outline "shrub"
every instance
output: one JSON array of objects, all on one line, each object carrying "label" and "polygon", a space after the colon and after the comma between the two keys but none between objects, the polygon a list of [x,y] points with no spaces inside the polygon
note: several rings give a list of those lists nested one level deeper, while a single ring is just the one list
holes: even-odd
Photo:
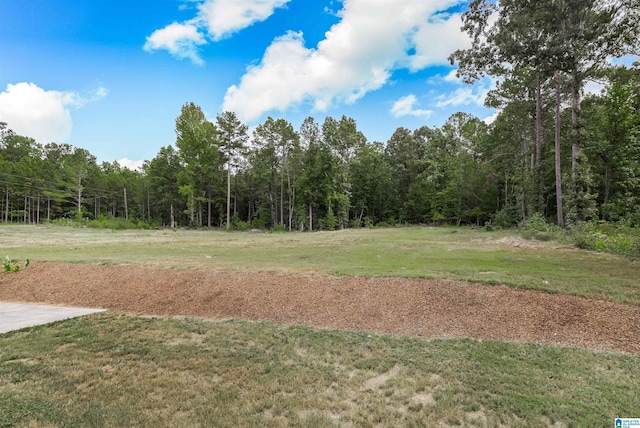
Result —
[{"label": "shrub", "polygon": [[333,208],[329,207],[327,214],[324,218],[324,227],[328,230],[335,230],[337,225],[338,220],[337,219],[333,212]]},{"label": "shrub", "polygon": [[528,231],[533,233],[538,232],[549,232],[551,228],[545,217],[539,213],[534,213],[530,218],[524,221],[523,225],[524,229]]},{"label": "shrub", "polygon": [[266,227],[266,223],[264,219],[260,217],[256,217],[252,219],[250,224],[252,229],[263,229]]},{"label": "shrub", "polygon": [[[11,260],[7,254],[2,260],[2,271],[5,272],[16,272],[20,270],[20,266],[18,262],[16,261]],[[26,259],[23,264],[23,269],[27,268],[30,262],[29,259]]]},{"label": "shrub", "polygon": [[484,227],[483,225],[484,230],[490,232],[490,231],[494,231],[501,230],[502,228],[502,227],[498,225],[494,225],[492,221],[490,220],[486,222],[485,221]]},{"label": "shrub", "polygon": [[247,222],[238,220],[239,221],[233,221],[231,224],[231,230],[236,231],[246,231],[249,229],[249,225]]},{"label": "shrub", "polygon": [[286,232],[287,230],[288,229],[284,226],[280,224],[277,224],[273,226],[270,231],[273,232],[277,233]]},{"label": "shrub", "polygon": [[367,216],[363,218],[364,223],[364,227],[368,228],[372,228],[374,227],[374,223],[372,218],[368,216]]},{"label": "shrub", "polygon": [[503,228],[510,228],[516,226],[519,220],[519,216],[516,207],[512,205],[509,205],[496,212],[491,221],[492,227]]},{"label": "shrub", "polygon": [[633,257],[640,257],[640,230],[636,227],[631,227],[624,223],[610,223],[602,221],[593,221],[574,225],[570,229],[570,236],[574,244],[578,247],[584,249]]}]

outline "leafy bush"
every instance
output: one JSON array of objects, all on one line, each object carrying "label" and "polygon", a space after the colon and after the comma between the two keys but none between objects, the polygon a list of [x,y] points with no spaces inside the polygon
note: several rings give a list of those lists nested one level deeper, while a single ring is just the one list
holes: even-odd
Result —
[{"label": "leafy bush", "polygon": [[632,227],[624,223],[610,223],[603,221],[593,221],[591,222],[581,223],[571,226],[569,233],[574,244],[578,247],[584,249],[633,257],[640,257],[640,229],[636,227]]},{"label": "leafy bush", "polygon": [[519,220],[519,216],[518,211],[516,207],[512,205],[508,205],[503,208],[496,213],[491,221],[491,226],[495,228],[510,228],[516,226]]},{"label": "leafy bush", "polygon": [[288,229],[284,226],[280,224],[276,224],[269,230],[272,232],[279,233],[288,231],[286,230]]},{"label": "leafy bush", "polygon": [[350,219],[349,226],[351,228],[357,229],[362,227],[362,223],[359,219],[355,218],[351,220]]},{"label": "leafy bush", "polygon": [[[3,272],[16,272],[20,270],[20,266],[18,262],[16,261],[11,260],[8,255],[3,258],[2,263],[3,266],[2,269]],[[23,269],[27,268],[30,262],[29,259],[26,259],[23,264]]]},{"label": "leafy bush", "polygon": [[324,227],[328,230],[335,230],[338,222],[337,217],[334,215],[332,207],[329,207],[328,211],[326,215],[323,220]]},{"label": "leafy bush", "polygon": [[232,221],[231,226],[231,230],[236,231],[247,231],[249,228],[249,224],[246,222],[238,220],[239,221]]},{"label": "leafy bush", "polygon": [[250,224],[252,229],[264,229],[266,226],[266,222],[263,218],[259,217],[256,217],[252,219]]},{"label": "leafy bush", "polygon": [[534,213],[530,218],[524,221],[523,225],[524,229],[530,232],[549,232],[551,226],[543,215],[539,213]]},{"label": "leafy bush", "polygon": [[155,227],[154,223],[149,223],[133,219],[129,220],[119,217],[106,216],[102,214],[95,220],[86,221],[82,223],[85,227],[104,229],[120,230],[133,229],[151,229]]},{"label": "leafy bush", "polygon": [[240,220],[238,213],[234,213],[234,214],[231,219],[230,226],[230,230],[235,231],[247,231],[249,228],[249,223]]},{"label": "leafy bush", "polygon": [[486,222],[485,221],[484,227],[483,225],[484,230],[490,232],[490,231],[494,231],[501,230],[502,228],[502,227],[498,225],[494,225],[492,221],[490,220]]},{"label": "leafy bush", "polygon": [[561,240],[565,238],[565,234],[562,229],[555,225],[547,222],[546,218],[541,213],[534,213],[532,216],[521,224],[521,235],[526,239],[534,239],[540,241],[549,241],[553,239]]},{"label": "leafy bush", "polygon": [[364,223],[364,227],[368,228],[372,228],[374,227],[374,223],[372,218],[368,216],[367,216],[363,218]]}]

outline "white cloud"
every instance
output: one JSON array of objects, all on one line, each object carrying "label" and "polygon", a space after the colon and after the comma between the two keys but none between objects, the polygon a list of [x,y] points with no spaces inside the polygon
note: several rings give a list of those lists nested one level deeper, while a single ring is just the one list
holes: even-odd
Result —
[{"label": "white cloud", "polygon": [[443,107],[451,106],[468,105],[472,103],[479,104],[480,100],[480,95],[471,87],[465,87],[463,88],[458,88],[454,91],[450,93],[441,95],[437,98],[438,100],[436,106],[440,108]]},{"label": "white cloud", "polygon": [[589,80],[585,85],[583,90],[585,94],[596,95],[600,95],[602,91],[605,87],[603,84],[595,81],[594,81]]},{"label": "white cloud", "polygon": [[[459,15],[445,16],[437,14],[441,11],[460,3],[462,0],[435,0],[427,1],[405,0],[343,0],[343,8],[338,14],[342,19],[326,33],[326,37],[314,48],[305,47],[302,33],[290,32],[274,40],[267,49],[260,63],[249,68],[238,84],[228,88],[223,105],[223,110],[235,111],[241,120],[252,122],[269,110],[283,110],[300,102],[311,101],[316,110],[324,110],[336,102],[353,103],[370,91],[378,89],[387,83],[393,71],[400,68],[409,68],[414,71],[428,66],[444,64],[452,48],[464,47],[459,30]],[[427,38],[437,33],[438,44]],[[450,36],[456,40],[444,42]],[[416,54],[408,54],[414,47]]]},{"label": "white cloud", "polygon": [[144,160],[131,160],[127,158],[124,158],[116,161],[122,167],[127,168],[133,171],[137,171],[135,170],[141,171],[144,163]]},{"label": "white cloud", "polygon": [[282,7],[291,0],[208,0],[198,6],[199,12],[199,18],[206,23],[209,32],[215,41],[219,40],[236,32],[250,26],[255,23],[263,21],[272,15],[275,9]]},{"label": "white cloud", "polygon": [[151,35],[146,38],[146,42],[143,48],[148,52],[155,50],[164,49],[168,50],[172,55],[180,59],[190,59],[195,65],[202,65],[203,61],[198,54],[197,46],[207,43],[203,35],[194,24],[185,24],[173,23],[163,28],[155,31]]},{"label": "white cloud", "polygon": [[72,126],[71,108],[80,108],[90,103],[95,102],[107,95],[108,91],[105,87],[99,87],[85,94],[72,92],[47,91],[33,83],[21,82],[16,84],[8,84],[6,90],[0,93],[0,121],[5,122],[15,133],[35,139],[38,143],[45,144],[52,142],[62,143],[67,141],[71,136]]},{"label": "white cloud", "polygon": [[458,69],[453,69],[442,79],[446,82],[460,84],[464,83],[463,82],[462,78],[458,77],[457,74]]},{"label": "white cloud", "polygon": [[496,110],[493,114],[489,116],[484,118],[483,121],[485,123],[488,125],[490,125],[495,122],[496,118],[497,119],[501,112],[500,110]]},{"label": "white cloud", "polygon": [[440,95],[436,99],[436,107],[441,108],[449,106],[455,106],[475,104],[479,106],[483,106],[489,91],[496,87],[497,80],[490,77],[485,77],[485,78],[477,82],[472,86],[468,85],[460,87],[449,93]]},{"label": "white cloud", "polygon": [[433,111],[413,108],[417,102],[416,96],[414,94],[410,94],[397,100],[391,109],[391,113],[397,118],[404,116],[428,117],[432,115]]},{"label": "white cloud", "polygon": [[461,31],[462,24],[461,15],[459,14],[446,15],[442,14],[436,14],[430,21],[419,27],[413,38],[415,45],[415,54],[411,58],[410,68],[415,71],[436,64],[442,65],[449,64],[448,57],[451,53],[458,49],[465,49],[471,47],[471,41],[465,32]]},{"label": "white cloud", "polygon": [[85,106],[91,103],[96,102],[108,95],[108,89],[100,86],[84,94],[80,94],[75,92],[63,92],[63,100],[65,105],[76,108],[80,108]]},{"label": "white cloud", "polygon": [[[172,55],[180,59],[190,59],[196,66],[204,63],[198,52],[198,46],[208,44],[207,36],[216,41],[221,39],[252,25],[257,22],[263,21],[272,15],[275,9],[285,6],[290,0],[205,0],[197,4],[198,12],[194,18],[181,23],[175,22],[155,31],[147,38],[143,49],[148,52],[156,50],[166,50]],[[183,5],[179,8],[184,9]]]}]

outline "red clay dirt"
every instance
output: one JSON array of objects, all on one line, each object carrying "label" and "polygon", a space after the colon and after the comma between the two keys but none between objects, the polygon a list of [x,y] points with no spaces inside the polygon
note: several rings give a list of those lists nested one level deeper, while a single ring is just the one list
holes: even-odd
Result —
[{"label": "red clay dirt", "polygon": [[101,308],[133,315],[190,316],[215,319],[238,318],[253,320],[268,320],[283,324],[304,324],[317,327],[356,330],[431,338],[469,338],[543,343],[629,353],[640,356],[640,307],[570,296],[449,280],[308,276],[192,270],[180,271],[132,265],[108,265],[35,262],[27,270],[5,275],[0,285],[0,301],[23,302]]}]

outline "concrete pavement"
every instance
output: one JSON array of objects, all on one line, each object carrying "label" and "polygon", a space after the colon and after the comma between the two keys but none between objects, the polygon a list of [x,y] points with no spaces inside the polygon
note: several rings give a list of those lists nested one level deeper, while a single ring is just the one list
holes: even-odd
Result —
[{"label": "concrete pavement", "polygon": [[67,307],[48,306],[29,304],[0,302],[0,334],[15,330],[53,322],[66,319],[99,312],[104,312],[104,309],[79,308]]}]

